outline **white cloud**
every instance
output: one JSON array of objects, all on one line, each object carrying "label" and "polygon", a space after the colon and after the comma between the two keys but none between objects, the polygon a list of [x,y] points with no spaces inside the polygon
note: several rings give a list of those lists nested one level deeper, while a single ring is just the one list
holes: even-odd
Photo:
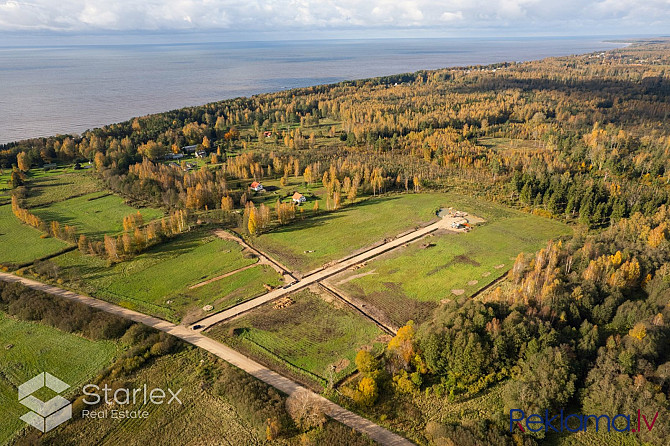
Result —
[{"label": "white cloud", "polygon": [[670,0],[517,0],[236,0],[0,0],[0,30],[60,30],[64,31],[216,29],[242,32],[308,30],[312,29],[439,28],[448,23],[450,29],[469,31],[480,29],[498,29],[510,32],[562,32],[569,28],[577,33],[598,30],[615,33],[618,29],[630,33],[647,33],[670,28]]}]

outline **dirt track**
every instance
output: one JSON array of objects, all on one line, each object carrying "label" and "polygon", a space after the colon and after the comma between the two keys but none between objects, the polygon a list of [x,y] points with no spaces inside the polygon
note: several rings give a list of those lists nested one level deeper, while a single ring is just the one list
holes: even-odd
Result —
[{"label": "dirt track", "polygon": [[20,282],[28,287],[71,300],[147,325],[170,334],[198,347],[206,350],[286,394],[290,395],[296,392],[309,392],[320,404],[326,414],[332,418],[364,434],[383,445],[413,445],[409,441],[366,419],[334,403],[287,378],[263,366],[249,358],[217,341],[216,341],[186,327],[173,324],[169,322],[90,297],[49,285],[33,280],[0,272],[0,280],[8,282]]},{"label": "dirt track", "polygon": [[[434,223],[401,236],[367,250],[352,257],[337,262],[326,268],[308,275],[293,283],[220,312],[205,318],[191,325],[192,329],[202,331],[220,322],[237,316],[278,298],[319,282],[346,269],[420,238],[439,229],[454,231],[451,227],[452,223],[462,220],[462,218],[446,217]],[[257,251],[260,255],[264,255]]]}]

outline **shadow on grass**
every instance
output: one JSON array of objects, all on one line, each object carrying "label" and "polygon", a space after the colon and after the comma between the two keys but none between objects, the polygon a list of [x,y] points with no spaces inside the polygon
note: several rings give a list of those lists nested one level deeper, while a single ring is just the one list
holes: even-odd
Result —
[{"label": "shadow on grass", "polygon": [[289,233],[323,225],[330,223],[345,217],[348,212],[384,202],[401,199],[398,197],[374,197],[363,200],[357,203],[348,205],[340,209],[333,211],[325,211],[316,215],[309,216],[302,220],[296,220],[289,225],[281,226],[277,227],[268,233]]}]

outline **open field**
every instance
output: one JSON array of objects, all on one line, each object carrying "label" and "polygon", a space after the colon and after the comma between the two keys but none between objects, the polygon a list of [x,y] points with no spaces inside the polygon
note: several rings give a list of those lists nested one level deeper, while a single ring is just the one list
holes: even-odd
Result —
[{"label": "open field", "polygon": [[181,319],[189,310],[202,307],[205,303],[212,304],[225,297],[222,293],[232,292],[233,287],[240,286],[237,296],[241,299],[254,293],[262,288],[263,279],[276,284],[276,273],[262,270],[256,272],[242,271],[240,278],[234,275],[189,291],[190,286],[255,263],[256,259],[243,254],[240,245],[196,230],[154,247],[129,261],[109,266],[106,261],[93,256],[87,256],[75,251],[51,259],[60,268],[59,275],[73,287],[83,292],[123,306],[167,318],[173,321]]},{"label": "open field", "polygon": [[0,204],[7,203],[11,201],[11,197],[10,193],[11,187],[10,181],[11,181],[11,169],[0,169]]},{"label": "open field", "polygon": [[530,151],[543,150],[544,148],[543,143],[534,141],[519,139],[514,139],[502,137],[480,137],[477,141],[478,144],[496,151]]},{"label": "open field", "polygon": [[[79,418],[66,423],[46,436],[55,444],[145,445],[150,444],[172,445],[196,443],[201,444],[214,444],[224,437],[231,444],[261,444],[263,439],[248,421],[241,417],[235,407],[212,394],[211,390],[203,390],[197,368],[198,361],[207,357],[204,353],[194,349],[159,358],[148,367],[144,367],[130,378],[125,386],[131,388],[139,388],[146,384],[147,388],[182,389],[179,396],[183,404],[145,404],[140,400],[135,404],[126,405],[123,409],[148,411],[150,415],[145,419],[121,420],[108,418],[96,419]],[[105,410],[103,405],[95,410]]]},{"label": "open field", "polygon": [[93,176],[91,170],[85,170],[75,171],[72,169],[57,169],[37,174],[31,172],[27,182],[28,193],[26,197],[26,207],[31,208],[65,200],[74,197],[100,191],[102,188]]},{"label": "open field", "polygon": [[327,301],[307,289],[290,296],[294,303],[286,307],[275,309],[272,302],[262,306],[238,318],[215,326],[207,334],[214,338],[241,347],[252,355],[272,361],[285,361],[290,365],[306,371],[324,380],[328,378],[328,369],[332,364],[337,366],[335,376],[336,380],[349,374],[355,370],[354,360],[357,352],[362,348],[371,348],[377,353],[381,347],[380,335],[384,334],[375,324],[338,301]]},{"label": "open field", "polygon": [[[274,269],[267,265],[257,265],[253,267],[237,272],[229,276],[197,288],[184,290],[176,296],[175,302],[184,301],[190,308],[183,320],[186,323],[200,319],[209,314],[226,309],[249,299],[267,292],[265,284],[273,287],[277,287],[284,283],[282,278]],[[201,308],[206,305],[214,306],[212,311],[206,313]]]},{"label": "open field", "polygon": [[76,335],[65,333],[57,329],[33,322],[16,321],[0,311],[0,401],[2,401],[2,422],[0,426],[0,443],[4,443],[26,424],[18,418],[28,411],[17,401],[17,386],[43,371],[47,371],[71,385],[70,391],[65,391],[65,395],[95,376],[97,372],[110,363],[117,350],[116,344],[109,341],[91,341]]},{"label": "open field", "polygon": [[40,238],[42,233],[39,230],[22,223],[13,214],[10,205],[2,205],[0,208],[0,263],[6,263],[23,264],[59,251],[67,247],[67,243],[58,239],[52,238]]},{"label": "open field", "polygon": [[346,271],[330,279],[330,283],[347,294],[366,301],[384,312],[394,323],[402,325],[410,319],[421,322],[427,319],[441,300],[460,295],[471,295],[504,274],[512,265],[518,252],[531,252],[540,248],[550,239],[570,233],[570,229],[564,224],[532,215],[506,209],[489,203],[472,200],[471,204],[454,200],[456,208],[484,218],[488,221],[468,233],[454,233],[445,231],[433,235],[370,261],[362,268]]},{"label": "open field", "polygon": [[[122,198],[102,192],[98,192],[58,202],[53,203],[45,207],[32,209],[33,213],[45,221],[57,221],[61,223],[74,226],[79,234],[84,234],[90,237],[101,237],[105,234],[114,234],[123,230],[123,218],[128,215],[137,213],[138,209],[133,208],[125,204]],[[164,216],[160,210],[148,208],[139,209],[145,222]]]},{"label": "open field", "polygon": [[302,221],[297,221],[289,226],[279,228],[252,240],[253,244],[289,267],[294,268],[304,273],[319,267],[328,262],[342,258],[360,249],[436,219],[436,212],[441,206],[449,203],[448,194],[405,194],[388,197],[372,198],[334,212],[324,213]]}]

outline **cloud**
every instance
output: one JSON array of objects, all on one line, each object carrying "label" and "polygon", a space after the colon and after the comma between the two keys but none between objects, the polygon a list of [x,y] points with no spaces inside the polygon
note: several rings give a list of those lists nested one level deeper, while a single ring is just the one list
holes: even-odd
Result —
[{"label": "cloud", "polygon": [[0,30],[106,31],[111,30],[223,30],[243,32],[366,29],[442,29],[447,25],[450,30],[465,31],[498,29],[507,32],[551,32],[562,33],[566,31],[591,33],[600,30],[604,32],[649,33],[670,29],[670,0],[563,0],[561,2],[538,0],[268,0],[0,0]]}]

